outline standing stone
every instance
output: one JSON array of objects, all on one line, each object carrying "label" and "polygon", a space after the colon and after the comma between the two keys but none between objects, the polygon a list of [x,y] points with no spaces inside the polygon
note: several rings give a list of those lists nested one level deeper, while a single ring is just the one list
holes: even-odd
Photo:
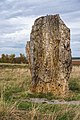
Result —
[{"label": "standing stone", "polygon": [[30,41],[28,42],[26,47],[27,51],[27,56],[29,63],[32,78],[31,91],[34,92],[46,93],[50,92],[54,94],[55,95],[65,95],[68,91],[68,81],[71,71],[71,65],[72,67],[71,61],[71,57],[70,40],[70,30],[64,23],[59,16],[60,15],[46,15],[48,16],[41,17],[35,20],[34,24],[32,27],[32,29],[30,37]]}]

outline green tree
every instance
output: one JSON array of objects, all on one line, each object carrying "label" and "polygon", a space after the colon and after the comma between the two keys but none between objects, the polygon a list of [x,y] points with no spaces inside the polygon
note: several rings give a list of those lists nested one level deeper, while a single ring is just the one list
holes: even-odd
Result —
[{"label": "green tree", "polygon": [[15,63],[15,54],[11,54],[10,56],[9,54],[9,62],[11,63]]},{"label": "green tree", "polygon": [[1,61],[4,63],[6,63],[6,58],[5,54],[2,54]]},{"label": "green tree", "polygon": [[9,55],[7,54],[6,53],[5,58],[6,63],[9,63]]},{"label": "green tree", "polygon": [[25,55],[21,53],[20,54],[20,59],[21,63],[26,63],[27,60],[26,59]]}]

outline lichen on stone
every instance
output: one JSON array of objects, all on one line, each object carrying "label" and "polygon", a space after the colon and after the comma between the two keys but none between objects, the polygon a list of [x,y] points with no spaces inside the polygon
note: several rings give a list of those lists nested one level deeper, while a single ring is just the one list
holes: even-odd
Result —
[{"label": "lichen on stone", "polygon": [[31,35],[30,36],[30,40],[27,44],[26,48],[27,54],[27,58],[29,62],[30,69],[32,78],[31,91],[34,92],[40,92],[45,93],[50,92],[54,94],[61,95],[66,95],[64,94],[68,93],[68,81],[71,71],[72,66],[70,43],[70,30],[64,23],[59,16],[60,15],[48,15],[39,18],[35,20],[34,24],[32,27]]}]

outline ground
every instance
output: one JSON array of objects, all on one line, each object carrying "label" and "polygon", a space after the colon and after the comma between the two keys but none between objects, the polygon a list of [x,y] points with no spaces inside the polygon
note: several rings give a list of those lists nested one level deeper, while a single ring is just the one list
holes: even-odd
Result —
[{"label": "ground", "polygon": [[[58,97],[60,96],[54,96],[50,93],[44,94],[31,94],[29,93],[29,89],[31,81],[30,71],[29,70],[28,65],[20,64],[22,65],[14,64],[0,64],[0,120],[79,120],[80,118],[80,66],[73,66],[72,72],[71,75],[69,82],[69,86],[70,90],[69,95],[64,98],[65,99]],[[38,102],[35,101],[38,100]],[[54,103],[56,102],[57,104]],[[42,99],[42,103],[41,101]]]}]

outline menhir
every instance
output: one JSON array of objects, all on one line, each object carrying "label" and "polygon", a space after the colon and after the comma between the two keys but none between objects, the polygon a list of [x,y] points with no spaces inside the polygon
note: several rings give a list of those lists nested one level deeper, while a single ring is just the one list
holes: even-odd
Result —
[{"label": "menhir", "polygon": [[68,80],[70,76],[72,65],[71,53],[70,44],[70,30],[64,23],[59,16],[60,15],[48,15],[39,18],[35,20],[34,24],[32,27],[32,29],[30,37],[30,41],[27,42],[26,48],[27,54],[27,58],[29,62],[30,69],[32,78],[31,88],[30,88],[32,92],[49,93],[49,92],[54,94],[55,95],[66,95],[64,94],[68,93]]}]

